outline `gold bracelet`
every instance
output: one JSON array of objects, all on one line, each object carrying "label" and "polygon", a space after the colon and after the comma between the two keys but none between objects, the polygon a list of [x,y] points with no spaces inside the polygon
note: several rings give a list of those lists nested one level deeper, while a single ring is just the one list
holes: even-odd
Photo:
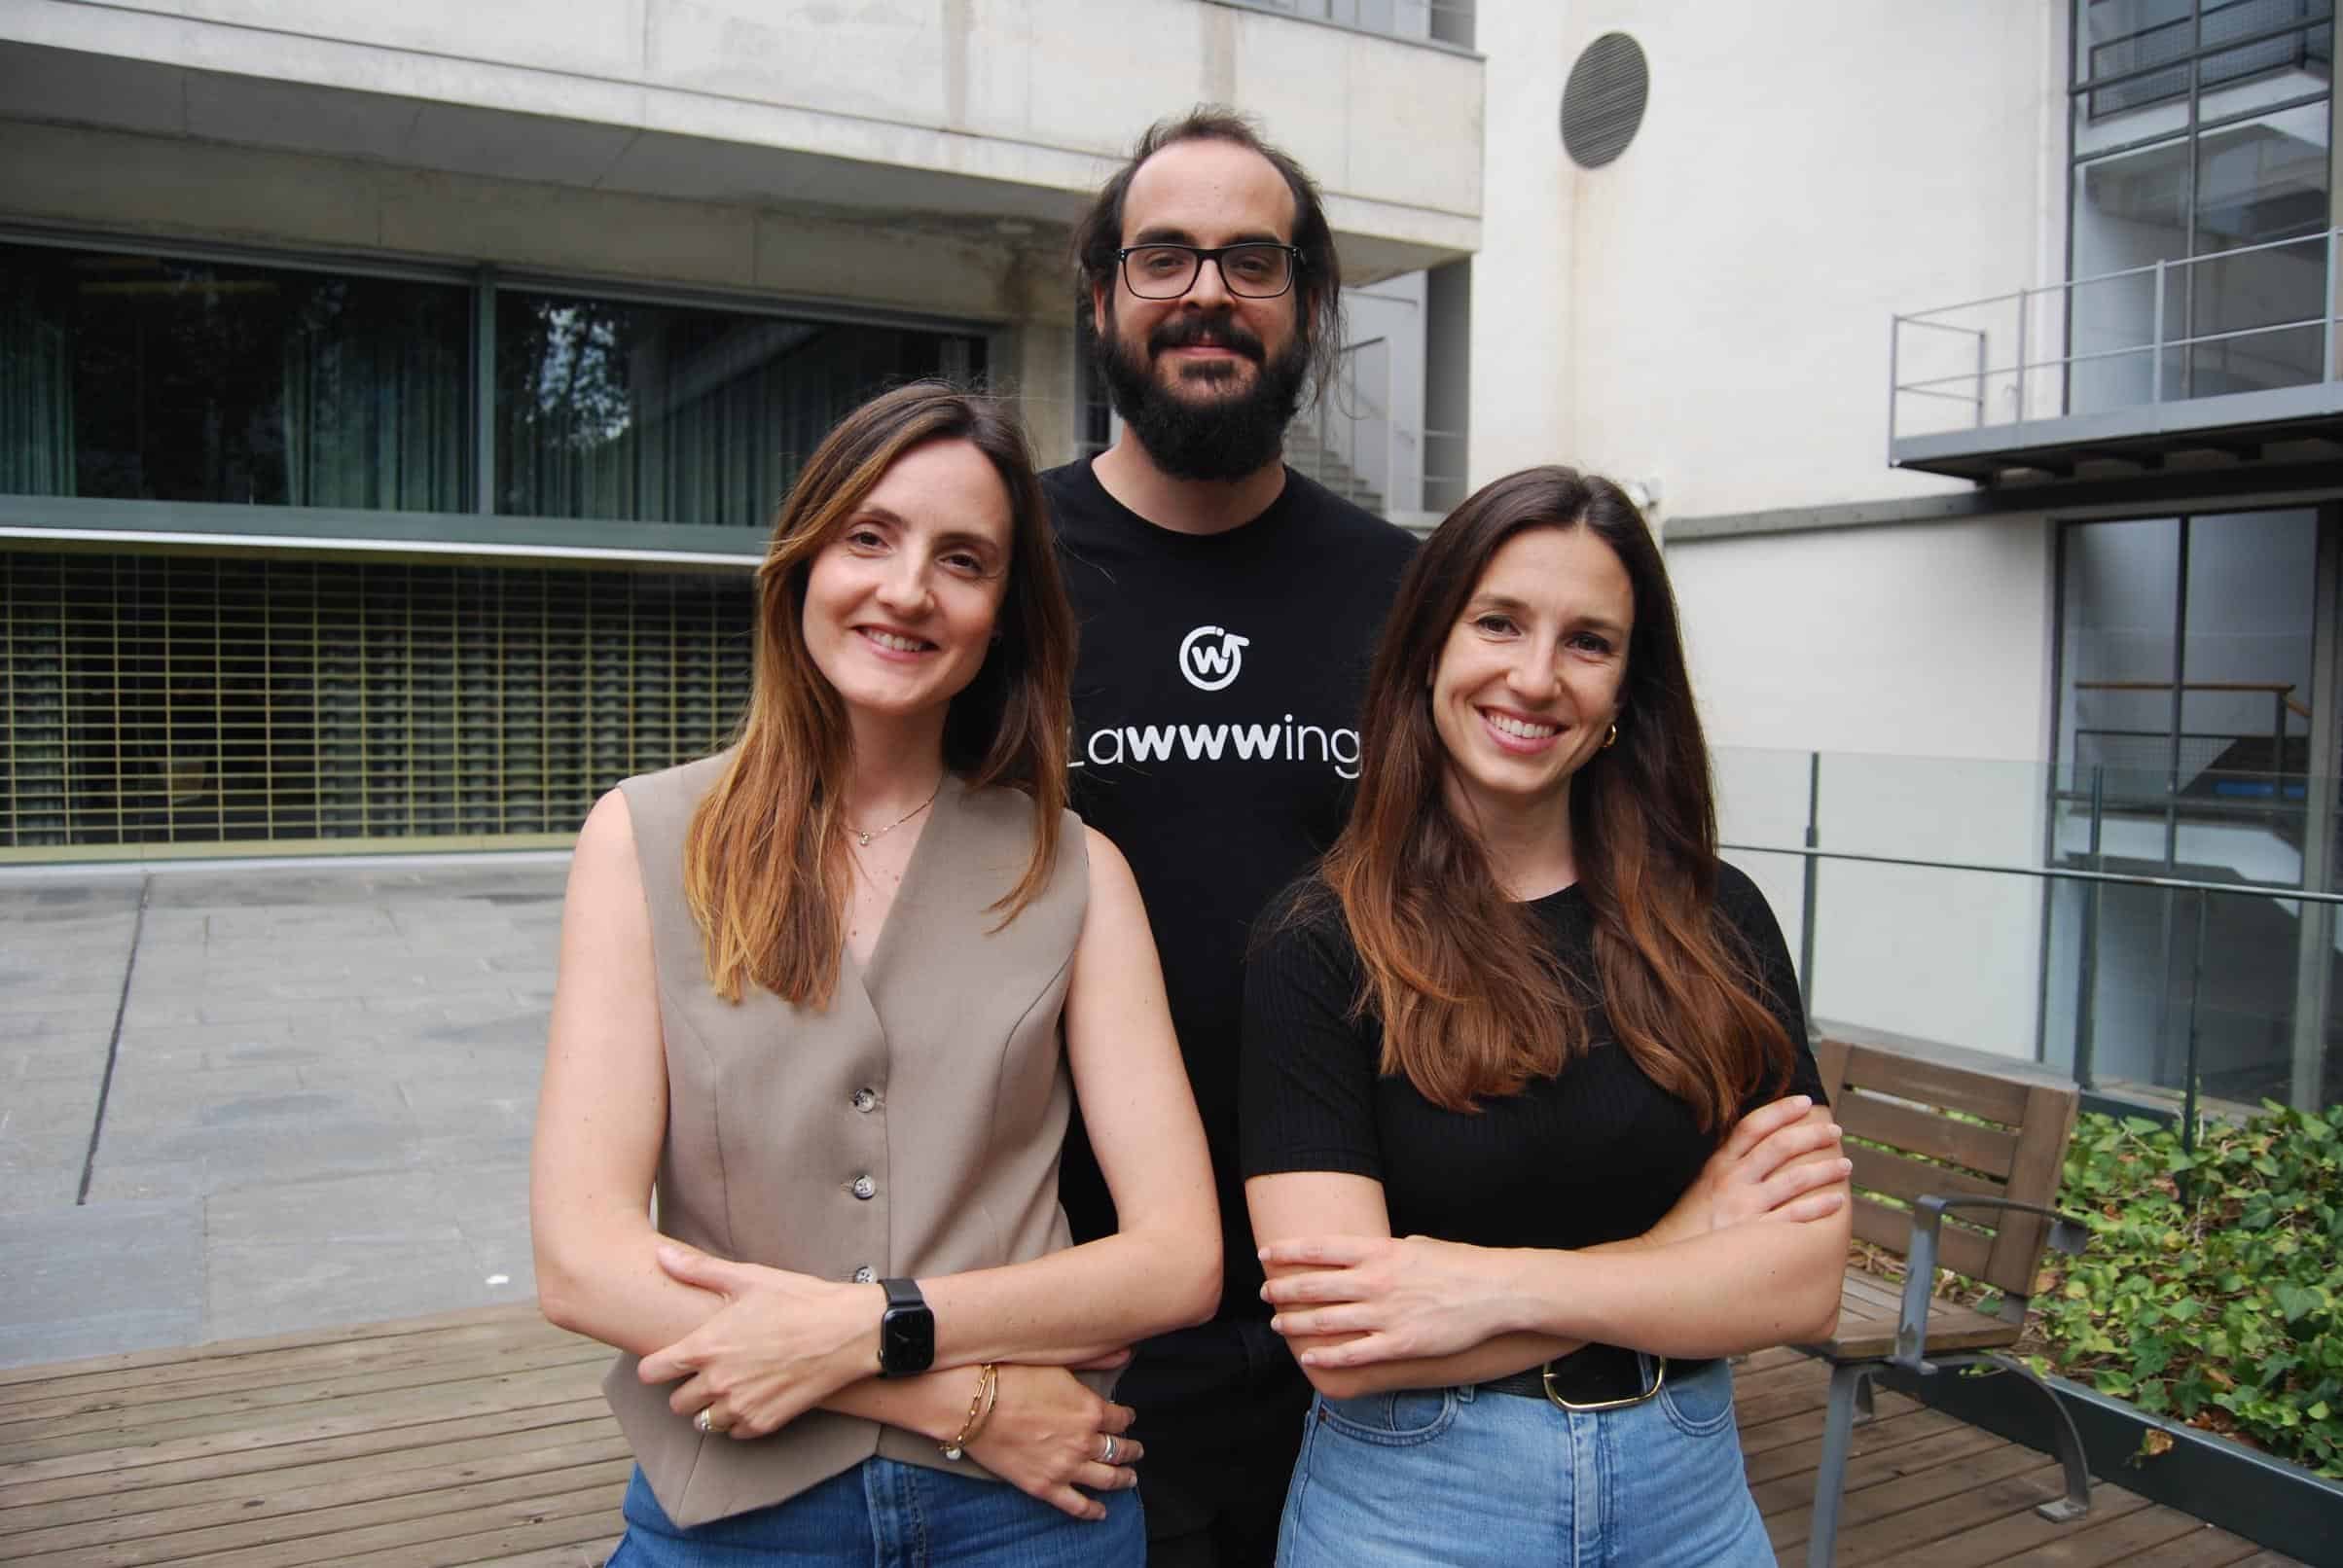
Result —
[{"label": "gold bracelet", "polygon": [[964,1450],[976,1438],[990,1417],[997,1397],[997,1366],[989,1362],[982,1365],[976,1391],[972,1396],[967,1416],[958,1434],[948,1442],[938,1444],[942,1453],[948,1460],[957,1461],[964,1457]]}]

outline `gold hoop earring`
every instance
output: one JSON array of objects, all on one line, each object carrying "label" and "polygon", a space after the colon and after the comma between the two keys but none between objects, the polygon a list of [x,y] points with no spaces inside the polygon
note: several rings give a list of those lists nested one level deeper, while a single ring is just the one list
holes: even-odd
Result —
[{"label": "gold hoop earring", "polygon": [[1618,737],[1618,726],[1614,721],[1609,727],[1605,739],[1601,749],[1607,749],[1614,745]]}]

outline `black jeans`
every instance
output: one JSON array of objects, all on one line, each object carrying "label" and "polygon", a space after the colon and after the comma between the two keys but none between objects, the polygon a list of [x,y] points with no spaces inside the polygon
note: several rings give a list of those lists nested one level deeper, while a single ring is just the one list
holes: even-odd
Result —
[{"label": "black jeans", "polygon": [[1281,1338],[1261,1319],[1218,1319],[1146,1342],[1116,1388],[1115,1398],[1137,1411],[1132,1433],[1147,1445],[1139,1468],[1139,1491],[1145,1514],[1150,1568],[1272,1568],[1280,1519],[1313,1391]]}]

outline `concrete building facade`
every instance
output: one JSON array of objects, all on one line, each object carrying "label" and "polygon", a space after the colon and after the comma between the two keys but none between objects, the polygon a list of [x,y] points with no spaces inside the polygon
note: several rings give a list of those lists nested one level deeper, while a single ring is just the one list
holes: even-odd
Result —
[{"label": "concrete building facade", "polygon": [[891,0],[860,6],[596,0],[569,6],[8,3],[0,11],[0,711],[8,734],[0,859],[558,844],[609,782],[718,744],[746,688],[746,567],[797,462],[842,410],[904,375],[977,377],[1016,394],[1045,463],[1072,457],[1090,435],[1067,242],[1070,221],[1147,121],[1207,100],[1245,104],[1321,178],[1352,284],[1404,279],[1366,307],[1383,431],[1362,446],[1348,416],[1325,445],[1375,469],[1376,499],[1413,503],[1422,464],[1390,433],[1388,404],[1418,400],[1421,369],[1394,393],[1388,344],[1422,332],[1407,277],[1479,244],[1481,64],[1422,0],[1345,10],[1188,0]]},{"label": "concrete building facade", "polygon": [[[2331,908],[2254,888],[2333,888],[2338,535],[2343,471],[2330,5],[2324,0],[2001,0],[1952,7],[1821,0],[1757,11],[1585,0],[1566,6],[1484,6],[1477,39],[1489,61],[1483,247],[1473,261],[1470,339],[1473,479],[1559,455],[1620,478],[1655,499],[1719,766],[1727,839],[1767,887],[1803,956],[1813,1012],[1831,1022],[2053,1062],[2114,1093],[2205,1092],[2325,1104],[2343,1091],[2329,1028],[2335,951]],[[1611,160],[1581,167],[1553,130],[1574,71],[1625,38],[1641,59],[1640,122]],[[2147,876],[2177,887],[2097,882],[2070,873]]]},{"label": "concrete building facade", "polygon": [[891,0],[857,6],[664,0],[510,6],[0,1],[0,718],[8,727],[0,859],[554,844],[619,774],[714,745],[745,687],[743,567],[802,448],[847,405],[904,374],[978,374],[1015,390],[1046,461],[1096,448],[1112,425],[1087,376],[1064,249],[1068,223],[1145,121],[1208,100],[1247,110],[1324,183],[1352,300],[1342,380],[1293,434],[1290,456],[1392,515],[1425,524],[1473,485],[1529,463],[1567,459],[1628,482],[1663,528],[1718,761],[1728,842],[1774,896],[1821,1019],[2058,1064],[2109,1091],[2334,1099],[2336,774],[2343,769],[2343,426],[2331,0],[2029,0],[1723,8],[1606,0]]}]

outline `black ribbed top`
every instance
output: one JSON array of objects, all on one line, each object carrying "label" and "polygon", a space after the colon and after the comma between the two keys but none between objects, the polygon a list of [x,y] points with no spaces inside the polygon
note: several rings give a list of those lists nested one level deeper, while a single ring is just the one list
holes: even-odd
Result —
[{"label": "black ribbed top", "polygon": [[[1615,1043],[1599,998],[1585,995],[1592,1048],[1552,1079],[1533,1081],[1514,1096],[1486,1100],[1477,1115],[1447,1111],[1424,1099],[1404,1077],[1379,1077],[1382,1030],[1375,1018],[1348,1018],[1363,971],[1338,910],[1329,909],[1296,925],[1269,920],[1246,976],[1241,1107],[1245,1175],[1336,1170],[1382,1181],[1394,1235],[1422,1234],[1477,1245],[1573,1248],[1639,1235],[1659,1219],[1690,1185],[1722,1133],[1702,1133],[1689,1107],[1661,1090]],[[1762,978],[1766,1000],[1799,1049],[1790,1085],[1766,1087],[1744,1103],[1743,1112],[1793,1091],[1825,1099],[1807,1039],[1794,971],[1771,909],[1749,878],[1729,865],[1719,868],[1717,913],[1727,931],[1748,945]],[[1571,974],[1593,977],[1593,912],[1575,886],[1535,902],[1533,910]]]}]

